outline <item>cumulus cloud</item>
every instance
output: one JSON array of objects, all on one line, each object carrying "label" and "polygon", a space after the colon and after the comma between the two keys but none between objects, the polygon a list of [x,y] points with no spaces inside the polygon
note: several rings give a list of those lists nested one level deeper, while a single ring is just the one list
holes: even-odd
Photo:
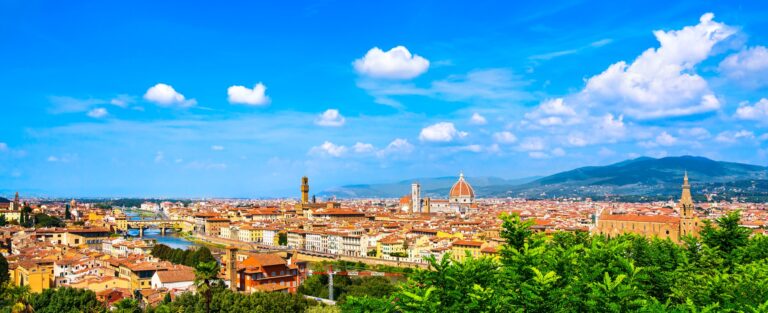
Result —
[{"label": "cumulus cloud", "polygon": [[493,133],[493,137],[495,141],[499,143],[506,144],[513,143],[517,141],[517,137],[512,133],[508,131],[504,131],[500,132]]},{"label": "cumulus cloud", "polygon": [[193,106],[197,103],[195,99],[188,99],[182,94],[176,91],[172,86],[162,83],[158,83],[148,89],[144,95],[144,99],[162,106],[168,106],[189,107]]},{"label": "cumulus cloud", "polygon": [[707,58],[715,45],[736,33],[736,29],[713,20],[714,14],[706,13],[700,19],[699,25],[685,27],[680,30],[664,31],[660,30],[653,32],[661,47],[646,50],[630,64],[623,61],[611,65],[604,72],[590,78],[581,95],[585,103],[618,105],[624,114],[641,119],[648,119],[688,115],[709,112],[720,108],[720,102],[715,96],[704,79],[693,72],[694,66]]},{"label": "cumulus cloud", "polygon": [[485,125],[487,122],[486,118],[478,113],[476,112],[474,113],[473,113],[470,119],[470,124],[477,125]]},{"label": "cumulus cloud", "polygon": [[715,137],[715,141],[723,143],[734,143],[740,140],[745,139],[753,139],[756,137],[752,131],[742,130],[737,131],[724,131],[720,133]]},{"label": "cumulus cloud", "polygon": [[344,125],[346,119],[341,115],[337,109],[328,109],[323,113],[316,119],[315,124],[320,126],[333,127],[338,127]]},{"label": "cumulus cloud", "polygon": [[768,99],[763,98],[751,106],[746,103],[742,103],[737,110],[735,114],[736,118],[744,120],[767,121],[768,119]]},{"label": "cumulus cloud", "polygon": [[531,112],[525,114],[525,118],[536,124],[543,126],[570,125],[579,123],[581,119],[577,117],[576,111],[571,107],[566,104],[563,98],[544,100],[536,109]]},{"label": "cumulus cloud", "polygon": [[108,111],[104,108],[100,107],[90,110],[87,114],[88,116],[94,118],[100,118],[104,117],[108,115]]},{"label": "cumulus cloud", "polygon": [[454,124],[449,122],[440,122],[429,126],[422,129],[418,138],[422,141],[441,142],[449,142],[457,138],[462,138],[468,135],[468,132],[459,131],[455,128]]},{"label": "cumulus cloud", "polygon": [[354,152],[359,153],[369,153],[374,151],[375,149],[373,145],[369,143],[366,143],[358,142],[352,147]]},{"label": "cumulus cloud", "polygon": [[414,150],[414,146],[405,139],[401,138],[396,138],[391,142],[383,149],[377,152],[378,157],[382,157],[392,155],[396,155],[409,154]]},{"label": "cumulus cloud", "polygon": [[259,82],[253,88],[249,88],[239,85],[230,86],[227,90],[228,97],[228,101],[233,104],[242,104],[254,106],[258,106],[267,104],[270,102],[270,98],[265,93],[267,88],[263,83]]},{"label": "cumulus cloud", "polygon": [[221,151],[224,150],[224,147],[220,145],[213,145],[212,147],[211,145],[211,150],[217,151]]},{"label": "cumulus cloud", "polygon": [[386,52],[377,47],[370,49],[363,58],[355,60],[353,63],[355,70],[360,74],[375,78],[396,79],[410,79],[419,76],[428,70],[430,62],[426,59],[418,55],[412,54],[405,46],[397,46]]},{"label": "cumulus cloud", "polygon": [[667,132],[663,130],[663,132],[659,134],[656,138],[656,143],[663,146],[668,146],[673,145],[676,143],[678,139]]},{"label": "cumulus cloud", "polygon": [[701,127],[695,127],[690,129],[686,128],[685,128],[678,130],[678,132],[681,136],[686,137],[693,139],[705,139],[710,137],[711,135],[709,131]]},{"label": "cumulus cloud", "polygon": [[748,87],[756,88],[768,85],[768,81],[764,78],[768,76],[768,49],[763,46],[757,46],[742,50],[725,58],[719,65],[718,70],[726,77]]},{"label": "cumulus cloud", "polygon": [[567,155],[564,149],[558,147],[558,148],[553,149],[551,152],[552,155],[555,156],[559,157]]},{"label": "cumulus cloud", "polygon": [[310,150],[310,154],[317,155],[326,155],[334,157],[340,157],[346,153],[347,147],[341,145],[337,145],[329,141],[325,141],[324,143],[318,146],[312,147]]},{"label": "cumulus cloud", "polygon": [[526,138],[520,143],[518,147],[520,150],[527,151],[537,151],[544,150],[546,147],[546,143],[543,138],[537,137],[530,137]]},{"label": "cumulus cloud", "polygon": [[528,153],[529,157],[537,159],[540,159],[549,158],[549,154],[546,153],[541,151],[533,151]]}]

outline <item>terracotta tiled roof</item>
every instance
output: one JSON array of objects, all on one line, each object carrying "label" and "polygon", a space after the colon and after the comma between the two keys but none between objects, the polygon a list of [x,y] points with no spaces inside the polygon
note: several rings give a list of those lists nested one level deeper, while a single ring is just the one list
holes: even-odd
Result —
[{"label": "terracotta tiled roof", "polygon": [[617,214],[613,215],[605,215],[600,217],[600,220],[617,221],[641,222],[652,223],[680,223],[680,218],[678,217],[663,216],[661,215],[652,216],[629,214]]},{"label": "terracotta tiled roof", "polygon": [[195,275],[193,269],[182,269],[178,270],[173,270],[156,272],[161,282],[166,283],[183,282],[194,281]]}]

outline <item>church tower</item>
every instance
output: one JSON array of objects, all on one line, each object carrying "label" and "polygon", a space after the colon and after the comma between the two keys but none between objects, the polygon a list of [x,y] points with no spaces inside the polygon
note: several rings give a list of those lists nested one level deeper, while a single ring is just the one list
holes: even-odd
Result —
[{"label": "church tower", "polygon": [[682,187],[682,191],[680,200],[678,204],[678,212],[681,218],[680,223],[680,235],[687,235],[693,233],[698,225],[697,220],[694,214],[694,205],[691,194],[690,190],[690,186],[688,178],[687,172],[686,170]]},{"label": "church tower", "polygon": [[13,203],[13,207],[12,210],[20,211],[21,209],[19,197],[19,193],[17,192],[16,191]]}]

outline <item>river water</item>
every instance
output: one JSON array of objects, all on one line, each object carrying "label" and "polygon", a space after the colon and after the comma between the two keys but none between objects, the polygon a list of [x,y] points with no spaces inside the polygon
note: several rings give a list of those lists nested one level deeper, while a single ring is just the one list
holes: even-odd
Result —
[{"label": "river water", "polygon": [[[160,234],[160,230],[152,228],[150,229],[145,229],[143,233],[145,239],[154,239],[159,244],[163,244],[173,248],[178,248],[185,249],[192,246],[198,246],[200,245],[180,237],[175,231],[167,230],[164,236]],[[126,210],[125,214],[130,220],[140,220],[138,212]],[[126,233],[131,237],[138,237],[139,233],[138,229],[131,229]]]}]

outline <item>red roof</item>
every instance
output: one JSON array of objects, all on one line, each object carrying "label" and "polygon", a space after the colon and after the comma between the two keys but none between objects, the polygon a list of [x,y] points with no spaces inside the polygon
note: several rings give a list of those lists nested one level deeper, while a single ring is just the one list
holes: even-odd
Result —
[{"label": "red roof", "polygon": [[459,179],[452,187],[449,193],[449,197],[454,198],[452,197],[457,197],[466,196],[474,198],[475,196],[474,191],[470,185],[470,184],[465,181],[462,173],[459,178]]}]

